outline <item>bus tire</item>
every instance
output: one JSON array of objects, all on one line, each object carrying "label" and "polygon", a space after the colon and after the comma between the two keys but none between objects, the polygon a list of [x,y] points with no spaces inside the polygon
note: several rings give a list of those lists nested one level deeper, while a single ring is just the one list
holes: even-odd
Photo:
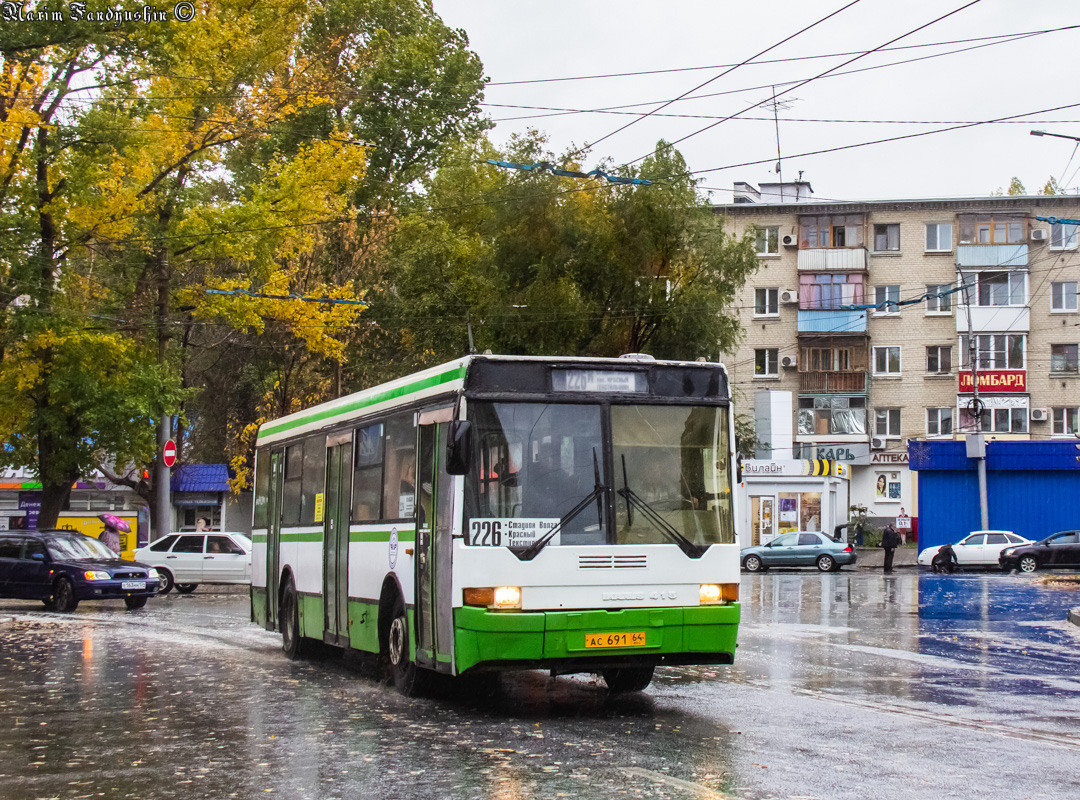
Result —
[{"label": "bus tire", "polygon": [[303,656],[303,638],[300,631],[298,599],[291,577],[283,588],[279,613],[282,636],[282,649],[288,659],[297,660]]},{"label": "bus tire", "polygon": [[143,608],[146,605],[148,597],[144,594],[139,596],[130,596],[125,598],[126,607],[131,610],[135,610]]},{"label": "bus tire", "polygon": [[419,670],[414,661],[409,657],[410,641],[410,632],[407,614],[402,598],[398,594],[391,608],[385,653],[391,677],[396,689],[404,695],[411,696],[419,690]]},{"label": "bus tire", "polygon": [[655,668],[653,665],[646,667],[634,667],[605,669],[601,672],[610,692],[614,693],[635,692],[641,691],[648,687],[652,680]]}]

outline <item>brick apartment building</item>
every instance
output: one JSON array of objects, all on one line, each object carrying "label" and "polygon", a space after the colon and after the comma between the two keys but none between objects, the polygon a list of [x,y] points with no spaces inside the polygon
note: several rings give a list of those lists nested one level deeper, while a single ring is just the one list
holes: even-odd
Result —
[{"label": "brick apartment building", "polygon": [[[735,184],[735,203],[715,207],[729,233],[756,230],[760,269],[745,286],[737,306],[746,335],[735,351],[725,356],[740,406],[752,409],[760,389],[790,393],[793,421],[780,425],[777,439],[787,448],[783,427],[792,431],[791,451],[758,455],[773,459],[836,458],[850,465],[850,503],[867,506],[870,517],[894,518],[902,507],[914,516],[918,493],[907,464],[909,440],[961,438],[974,430],[968,327],[975,341],[982,429],[990,439],[1069,439],[1080,432],[1080,314],[1077,309],[1080,274],[1077,226],[1036,220],[1040,217],[1080,218],[1080,196],[997,196],[980,198],[842,202],[818,202],[806,181],[783,184]],[[757,537],[761,521],[759,504],[747,503],[749,522]],[[775,426],[768,422],[757,438],[769,442]]]}]

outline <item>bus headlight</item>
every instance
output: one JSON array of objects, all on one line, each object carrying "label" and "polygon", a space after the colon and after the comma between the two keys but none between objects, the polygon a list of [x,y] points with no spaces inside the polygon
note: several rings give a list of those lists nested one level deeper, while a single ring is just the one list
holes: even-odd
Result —
[{"label": "bus headlight", "polygon": [[521,591],[520,587],[503,586],[505,587],[467,588],[463,590],[463,600],[465,605],[476,606],[482,606],[495,609],[521,609]]},{"label": "bus headlight", "polygon": [[111,580],[111,574],[105,571],[85,571],[84,576],[85,580],[89,581],[106,580]]},{"label": "bus headlight", "polygon": [[728,584],[700,584],[699,589],[699,600],[700,604],[708,604],[731,603],[738,601],[739,587],[739,583],[732,583]]}]

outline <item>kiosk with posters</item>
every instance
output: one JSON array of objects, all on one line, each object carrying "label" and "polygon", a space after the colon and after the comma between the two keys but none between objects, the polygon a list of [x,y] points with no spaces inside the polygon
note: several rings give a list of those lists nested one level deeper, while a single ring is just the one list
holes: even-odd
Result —
[{"label": "kiosk with posters", "polygon": [[765,544],[781,534],[794,531],[821,531],[830,535],[836,526],[847,521],[849,501],[848,484],[849,473],[846,465],[826,459],[776,461],[748,460],[743,462],[743,480],[739,487],[748,517],[739,531],[741,547]]}]

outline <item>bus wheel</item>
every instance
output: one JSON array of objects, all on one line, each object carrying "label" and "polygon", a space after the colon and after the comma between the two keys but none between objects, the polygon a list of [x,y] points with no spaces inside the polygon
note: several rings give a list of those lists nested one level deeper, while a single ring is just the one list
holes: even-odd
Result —
[{"label": "bus wheel", "polygon": [[649,685],[653,677],[655,666],[647,667],[603,669],[602,674],[609,690],[614,693],[642,691]]},{"label": "bus wheel", "polygon": [[290,579],[283,590],[279,614],[283,640],[282,648],[287,658],[291,660],[298,660],[302,655],[302,638],[300,632],[298,601],[292,580]]},{"label": "bus wheel", "polygon": [[395,600],[390,616],[390,624],[387,639],[387,649],[386,654],[392,679],[396,688],[404,695],[411,696],[418,690],[418,667],[409,657],[410,642],[408,621],[404,603],[399,595]]},{"label": "bus wheel", "polygon": [[134,610],[143,608],[146,604],[148,598],[145,594],[141,596],[130,596],[125,598],[125,603],[128,609]]}]

